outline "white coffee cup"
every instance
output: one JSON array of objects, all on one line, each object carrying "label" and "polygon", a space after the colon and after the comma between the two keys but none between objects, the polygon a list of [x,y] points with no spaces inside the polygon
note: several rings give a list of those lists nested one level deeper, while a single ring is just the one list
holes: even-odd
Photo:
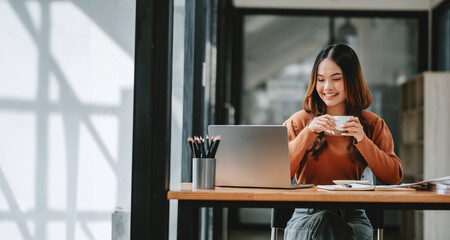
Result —
[{"label": "white coffee cup", "polygon": [[348,119],[353,118],[353,116],[332,116],[334,117],[337,130],[338,130],[342,131],[342,127],[346,122],[347,124]]}]

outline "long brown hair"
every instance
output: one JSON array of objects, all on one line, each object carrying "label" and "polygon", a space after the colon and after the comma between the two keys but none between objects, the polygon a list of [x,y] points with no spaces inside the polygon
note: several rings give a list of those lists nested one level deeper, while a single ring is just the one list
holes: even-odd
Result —
[{"label": "long brown hair", "polygon": [[[318,70],[319,64],[325,59],[331,59],[340,67],[343,73],[344,87],[346,94],[346,115],[350,115],[358,117],[364,129],[365,133],[372,132],[371,127],[362,116],[363,110],[368,108],[372,102],[372,97],[363,76],[359,60],[352,48],[344,44],[335,44],[326,47],[319,53],[315,60],[312,71],[309,86],[303,104],[303,109],[310,114],[312,118],[322,115],[326,113],[326,105],[320,97],[316,89]],[[310,151],[313,157],[317,160],[319,154],[327,148],[327,144],[323,131],[313,142],[308,148],[305,158]],[[355,138],[351,137],[347,150],[351,160],[355,158],[365,164],[367,164],[362,156],[352,143]]]}]

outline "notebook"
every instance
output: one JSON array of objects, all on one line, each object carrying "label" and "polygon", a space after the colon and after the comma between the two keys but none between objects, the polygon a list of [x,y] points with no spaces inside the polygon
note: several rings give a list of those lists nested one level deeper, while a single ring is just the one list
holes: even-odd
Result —
[{"label": "notebook", "polygon": [[221,140],[216,155],[216,174],[215,185],[220,186],[247,187],[280,188],[299,188],[312,187],[314,184],[303,184],[291,183],[290,174],[290,165],[288,144],[287,127],[280,125],[210,125],[208,128],[208,135],[213,136],[221,135]]},{"label": "notebook", "polygon": [[354,183],[352,184],[348,184],[330,185],[318,185],[317,188],[318,189],[338,191],[359,191],[363,190],[366,191],[375,190],[375,186],[371,185]]}]

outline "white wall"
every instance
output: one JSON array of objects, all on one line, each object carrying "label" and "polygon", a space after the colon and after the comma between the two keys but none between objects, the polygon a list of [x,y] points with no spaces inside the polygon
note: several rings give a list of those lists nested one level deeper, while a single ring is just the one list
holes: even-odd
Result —
[{"label": "white wall", "polygon": [[9,240],[24,239],[50,240],[71,239],[111,239],[111,214],[117,206],[129,208],[131,200],[131,157],[134,59],[135,1],[80,0],[74,1],[0,0],[0,238]]}]

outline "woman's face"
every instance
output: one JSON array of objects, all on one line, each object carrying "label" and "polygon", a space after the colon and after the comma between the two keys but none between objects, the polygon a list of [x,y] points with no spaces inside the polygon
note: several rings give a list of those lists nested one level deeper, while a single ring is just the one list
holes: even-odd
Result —
[{"label": "woman's face", "polygon": [[344,79],[343,74],[341,69],[333,60],[326,58],[319,64],[318,69],[318,73],[316,86],[316,90],[323,101],[326,104],[327,108],[326,110],[328,114],[335,115],[345,115],[345,104],[346,94],[344,86]]}]

